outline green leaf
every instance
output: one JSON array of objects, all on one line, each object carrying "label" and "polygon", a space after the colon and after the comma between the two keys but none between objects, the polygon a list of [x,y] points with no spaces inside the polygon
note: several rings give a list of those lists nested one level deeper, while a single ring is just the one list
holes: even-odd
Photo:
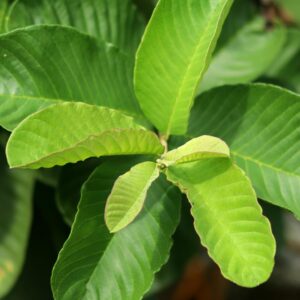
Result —
[{"label": "green leaf", "polygon": [[15,171],[8,170],[5,161],[3,150],[1,148],[0,177],[1,175],[0,188],[1,192],[0,203],[0,296],[1,298],[8,293],[15,283],[19,276],[24,262],[31,223],[32,211],[32,196],[33,178],[32,174],[27,171],[13,170]]},{"label": "green leaf", "polygon": [[36,111],[60,101],[79,101],[122,110],[140,119],[141,113],[134,95],[132,83],[132,69],[131,64],[125,55],[111,45],[98,41],[71,28],[66,28],[59,26],[35,26],[19,30],[0,36],[0,125],[9,130],[13,129],[26,117]]},{"label": "green leaf", "polygon": [[200,85],[200,93],[211,88],[227,84],[248,83],[262,75],[278,56],[283,48],[286,36],[286,32],[283,26],[277,26],[271,30],[266,30],[265,20],[260,17],[256,17],[255,19],[247,23],[220,48],[214,56],[210,65]]},{"label": "green leaf", "polygon": [[[80,194],[81,188],[83,184],[88,178],[94,169],[101,163],[102,159],[88,159],[88,160],[74,164],[69,164],[61,168],[58,180],[56,191],[56,203],[59,211],[63,217],[65,223],[71,226],[74,220],[75,215],[77,210],[77,206],[80,199]],[[110,160],[110,157],[106,158]],[[52,170],[51,168],[46,170]]]},{"label": "green leaf", "polygon": [[121,49],[125,52],[133,56],[139,44],[145,25],[145,21],[138,13],[135,6],[131,0],[109,0],[54,0],[50,1],[44,0],[24,0],[16,2],[9,17],[10,18],[8,26],[10,30],[31,25],[52,24],[72,26],[101,40],[111,43]]},{"label": "green leaf", "polygon": [[205,93],[197,99],[191,117],[188,136],[193,137],[205,134],[216,136],[227,142],[234,158],[239,166],[243,168],[253,183],[259,198],[266,200],[274,204],[291,210],[300,219],[300,202],[298,198],[300,183],[300,140],[299,136],[300,124],[300,97],[282,88],[261,84],[251,84],[232,87],[221,87]]},{"label": "green leaf", "polygon": [[134,123],[133,119],[125,115],[118,111],[107,108],[90,105],[82,103],[61,103],[47,108],[30,116],[26,119],[15,129],[11,135],[7,145],[7,156],[10,167],[23,167],[35,169],[43,167],[48,168],[58,165],[64,165],[67,163],[74,163],[92,157],[126,154],[159,154],[163,152],[163,147],[154,133],[147,131],[138,125]]},{"label": "green leaf", "polygon": [[164,134],[184,134],[187,128],[189,115],[196,90],[209,62],[222,26],[233,0],[189,0],[185,1],[179,0],[160,0],[148,25],[141,44],[137,54],[135,72],[135,91],[143,111],[150,121]]},{"label": "green leaf", "polygon": [[154,275],[167,260],[171,246],[171,237],[179,221],[180,209],[180,194],[177,189],[169,185],[162,176],[149,189],[143,210],[136,220],[124,229],[115,234],[109,233],[104,220],[104,211],[106,200],[113,186],[115,180],[132,166],[141,161],[134,158],[117,158],[106,162],[98,167],[85,184],[82,190],[82,195],[71,234],[59,255],[58,260],[54,268],[52,279],[53,298],[61,300],[75,299],[88,300],[97,299],[106,300],[117,299],[128,300],[141,299],[143,294],[150,288]]},{"label": "green leaf", "polygon": [[1,0],[0,7],[0,33],[1,33],[5,32],[6,28],[7,16],[8,4],[7,0]]},{"label": "green leaf", "polygon": [[193,161],[198,160],[203,158],[218,157],[230,157],[230,151],[227,145],[221,139],[210,136],[202,136],[197,138],[192,139],[182,146],[178,148],[168,152],[162,156],[161,162],[167,166],[174,164],[184,163]]},{"label": "green leaf", "polygon": [[195,228],[201,239],[202,244],[208,248],[208,253],[219,266],[224,276],[239,285],[246,287],[254,287],[266,281],[273,270],[275,250],[275,242],[268,219],[263,216],[254,191],[249,180],[239,168],[232,164],[229,159],[219,158],[214,158],[191,163],[173,166],[167,169],[168,179],[178,185],[187,196],[192,206],[192,214],[195,220]]},{"label": "green leaf", "polygon": [[159,176],[159,170],[157,167],[156,163],[150,162],[143,162],[133,167],[127,172],[119,177],[116,181],[108,198],[105,210],[105,220],[108,228],[111,233],[117,232],[125,227],[133,221],[142,209],[149,189],[152,184]]}]

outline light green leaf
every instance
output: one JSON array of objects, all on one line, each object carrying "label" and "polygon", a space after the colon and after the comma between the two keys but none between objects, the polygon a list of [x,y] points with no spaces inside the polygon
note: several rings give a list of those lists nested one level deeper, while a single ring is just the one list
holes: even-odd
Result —
[{"label": "light green leaf", "polygon": [[132,83],[132,69],[131,64],[125,55],[111,45],[98,41],[71,28],[66,28],[59,26],[35,26],[19,30],[0,36],[0,125],[11,131],[21,121],[35,111],[60,101],[79,101],[122,110],[140,119],[141,113],[134,95]]},{"label": "light green leaf", "polygon": [[32,174],[26,171],[14,170],[15,171],[8,170],[5,160],[3,151],[1,148],[0,177],[1,175],[0,188],[1,193],[0,200],[0,296],[1,298],[8,293],[15,283],[19,276],[22,269],[25,258],[31,223],[32,213],[32,196],[33,178]]},{"label": "light green leaf", "polygon": [[84,185],[76,217],[72,229],[71,234],[60,253],[52,274],[52,287],[55,300],[72,300],[76,299],[85,300],[108,300],[115,299],[130,300],[141,299],[144,293],[150,288],[154,275],[167,260],[171,246],[171,237],[178,225],[180,212],[180,194],[176,188],[169,185],[162,176],[149,189],[143,210],[136,220],[124,229],[115,234],[109,233],[104,220],[104,211],[106,200],[117,178],[135,164],[142,161],[132,158],[112,159],[99,166]]},{"label": "light green leaf", "polygon": [[90,105],[82,103],[61,103],[47,108],[30,116],[26,119],[15,129],[11,135],[7,145],[7,156],[10,167],[23,167],[35,169],[43,167],[48,168],[58,165],[64,165],[67,163],[74,163],[92,157],[126,154],[159,154],[163,152],[163,147],[154,133],[147,131],[138,125],[134,123],[133,119],[125,115],[118,111],[107,108]]},{"label": "light green leaf", "polygon": [[227,145],[221,139],[210,136],[202,136],[197,138],[192,139],[182,146],[178,148],[168,152],[162,156],[161,162],[167,166],[174,164],[184,163],[193,161],[198,160],[202,158],[219,157],[230,157],[230,151]]},{"label": "light green leaf", "polygon": [[275,242],[268,219],[263,216],[254,191],[249,180],[239,168],[232,164],[229,159],[219,158],[214,158],[191,163],[173,166],[167,169],[167,175],[169,180],[180,186],[183,192],[185,192],[192,206],[192,214],[195,220],[195,228],[201,239],[202,244],[208,248],[208,253],[219,266],[224,276],[239,285],[246,287],[254,287],[266,281],[273,270],[275,250]]},{"label": "light green leaf", "polygon": [[129,54],[133,56],[139,44],[145,25],[145,21],[138,13],[135,6],[131,0],[50,0],[19,0],[14,6],[9,18],[9,22],[8,26],[10,30],[31,25],[52,24],[72,26],[101,40],[111,43]]},{"label": "light green leaf", "polygon": [[282,49],[286,38],[286,32],[283,26],[277,26],[271,30],[266,30],[265,19],[258,17],[248,23],[247,23],[220,48],[215,54],[209,67],[200,85],[200,93],[211,88],[227,84],[248,83],[255,79],[264,73],[271,64],[277,57]]},{"label": "light green leaf", "polygon": [[232,0],[160,0],[148,25],[141,44],[137,54],[135,72],[135,91],[143,111],[150,121],[164,134],[183,134],[187,129],[189,114],[199,82],[205,72],[224,21],[232,4]]},{"label": "light green leaf", "polygon": [[150,162],[143,162],[133,167],[127,172],[119,177],[116,181],[108,198],[105,210],[105,220],[108,228],[111,233],[116,232],[122,229],[132,222],[140,212],[142,210],[147,194],[148,190],[153,182],[159,177],[159,170],[157,167],[156,163]]},{"label": "light green leaf", "polygon": [[222,87],[203,94],[196,102],[191,117],[188,137],[194,137],[205,134],[216,136],[227,142],[231,150],[231,154],[241,168],[243,168],[253,183],[259,198],[266,200],[274,204],[291,210],[300,219],[300,203],[298,195],[300,190],[300,140],[299,136],[300,124],[300,96],[278,87],[261,84],[251,84],[232,87]]}]

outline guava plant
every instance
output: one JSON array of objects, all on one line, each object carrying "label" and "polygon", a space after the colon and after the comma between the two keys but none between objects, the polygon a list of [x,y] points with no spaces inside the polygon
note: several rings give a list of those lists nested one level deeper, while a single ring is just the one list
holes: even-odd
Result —
[{"label": "guava plant", "polygon": [[[28,0],[11,3],[4,1],[0,40],[0,125],[11,133],[6,146],[6,155],[10,168],[40,169],[77,163],[91,158],[108,157],[96,162],[97,166],[83,185],[75,218],[64,215],[72,231],[59,254],[53,270],[51,282],[54,298],[58,300],[79,299],[141,299],[151,286],[155,275],[168,260],[173,235],[180,220],[181,201],[189,201],[196,231],[211,258],[218,264],[224,277],[243,287],[254,287],[268,280],[274,267],[275,242],[268,219],[263,216],[257,197],[288,210],[300,218],[300,203],[298,197],[300,186],[300,98],[297,94],[270,84],[248,83],[267,72],[279,75],[280,60],[273,64],[287,40],[287,30],[279,21],[275,21],[272,29],[266,29],[265,20],[250,9],[243,14],[243,26],[236,24],[234,34],[225,20],[242,13],[242,6],[251,7],[242,1],[222,0],[159,0],[145,31],[143,19],[130,0],[92,1],[67,0],[40,1]],[[12,178],[16,181],[14,194],[18,212],[5,243],[1,244],[0,293],[4,296],[15,282],[23,263],[30,221],[30,189],[38,171],[7,171],[6,179]],[[80,177],[81,173],[73,172],[69,177]],[[19,233],[20,227],[24,229],[22,238]]]}]

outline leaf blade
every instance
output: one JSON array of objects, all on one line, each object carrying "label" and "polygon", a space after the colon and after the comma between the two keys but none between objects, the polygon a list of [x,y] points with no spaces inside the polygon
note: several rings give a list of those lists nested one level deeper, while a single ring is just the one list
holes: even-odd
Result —
[{"label": "leaf blade", "polygon": [[[60,254],[52,275],[52,287],[55,299],[65,300],[77,298],[86,299],[100,298],[104,299],[122,299],[127,300],[140,299],[150,286],[153,279],[153,274],[160,269],[161,265],[165,263],[171,246],[170,238],[179,222],[180,206],[179,196],[176,189],[170,187],[162,176],[151,187],[142,213],[132,224],[116,234],[109,234],[104,221],[104,209],[106,200],[115,180],[123,173],[141,160],[134,158],[127,159],[117,158],[100,165],[83,187],[81,199],[71,234]],[[88,249],[94,249],[94,245],[97,250],[95,255],[87,256]],[[88,241],[93,241],[92,245]],[[133,276],[128,276],[129,272]]]},{"label": "leaf blade", "polygon": [[[233,87],[220,87],[203,94],[195,104],[191,117],[189,132],[189,136],[197,136],[205,133],[217,136],[227,142],[231,150],[232,156],[250,178],[259,197],[271,203],[290,210],[299,218],[300,214],[300,203],[297,198],[300,182],[300,171],[299,167],[300,155],[298,150],[300,146],[299,131],[299,125],[300,99],[298,95],[278,87],[262,84],[250,84]],[[222,122],[214,122],[219,119]]]},{"label": "leaf blade", "polygon": [[195,222],[195,228],[199,235],[204,246],[208,248],[209,255],[216,261],[225,277],[238,284],[245,287],[254,287],[266,281],[269,277],[274,266],[275,242],[269,222],[263,215],[250,182],[239,168],[235,166],[227,159],[208,159],[194,163],[172,166],[167,171],[167,176],[172,182],[177,183],[186,194],[192,205],[192,212]]},{"label": "leaf blade", "polygon": [[[143,118],[134,94],[132,80],[133,67],[126,56],[113,46],[102,41],[98,41],[71,28],[52,25],[42,25],[20,29],[0,36],[0,124],[10,131],[16,127],[18,123],[31,114],[47,106],[63,101],[75,101],[119,109],[131,115],[142,122]],[[48,55],[51,48],[51,56]]]},{"label": "leaf blade", "polygon": [[[10,167],[18,167],[37,168],[44,167],[48,168],[57,165],[63,165],[69,162],[74,163],[92,157],[97,157],[110,155],[131,154],[158,154],[163,151],[163,147],[155,134],[144,129],[133,121],[133,119],[115,110],[81,103],[66,103],[68,102],[51,106],[30,116],[21,123],[12,133],[8,142],[6,151]],[[56,132],[58,119],[60,122],[60,131]]]},{"label": "leaf blade", "polygon": [[195,90],[206,68],[223,23],[232,3],[230,0],[209,1],[211,0],[200,1],[160,0],[147,27],[141,44],[137,53],[135,72],[135,91],[143,111],[150,121],[164,134],[183,134],[186,130],[189,114],[193,101]]},{"label": "leaf blade", "polygon": [[119,177],[114,184],[113,188],[107,200],[105,211],[105,218],[106,224],[110,232],[114,233],[121,230],[133,221],[142,209],[148,190],[153,182],[159,177],[159,171],[155,162],[145,162],[136,165],[127,172]]},{"label": "leaf blade", "polygon": [[168,166],[175,164],[191,162],[202,158],[219,157],[230,157],[230,151],[227,145],[220,139],[210,136],[205,135],[200,137],[192,139],[183,145],[178,148],[168,152],[162,156],[162,162]]}]

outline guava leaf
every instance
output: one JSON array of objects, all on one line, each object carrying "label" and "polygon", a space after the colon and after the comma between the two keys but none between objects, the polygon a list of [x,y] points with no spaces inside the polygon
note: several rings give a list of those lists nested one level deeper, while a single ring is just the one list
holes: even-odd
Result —
[{"label": "guava leaf", "polygon": [[160,143],[158,137],[153,133],[144,129],[135,123],[132,118],[125,115],[118,111],[103,107],[100,107],[82,103],[60,103],[62,104],[53,105],[28,117],[15,129],[11,135],[7,145],[7,156],[10,167],[23,167],[35,169],[43,167],[48,168],[58,165],[64,165],[67,163],[74,163],[92,157],[127,154],[159,154],[163,152],[163,147]]},{"label": "guava leaf", "polygon": [[227,145],[221,139],[210,136],[200,136],[202,137],[195,138],[189,141],[183,145],[178,148],[168,152],[162,156],[161,162],[168,166],[175,164],[184,163],[193,161],[198,160],[202,158],[219,157],[230,157],[230,151]]},{"label": "guava leaf", "polygon": [[273,269],[275,252],[275,242],[269,222],[262,214],[262,210],[257,201],[255,193],[249,180],[241,170],[228,159],[224,158],[213,158],[185,164],[171,166],[166,170],[168,179],[180,187],[182,191],[186,193],[192,207],[191,211],[195,221],[195,228],[201,239],[202,244],[208,248],[208,252],[211,257],[218,265],[226,278],[241,286],[248,287],[254,287],[266,281],[269,277]]},{"label": "guava leaf", "polygon": [[0,125],[9,130],[14,129],[24,118],[40,109],[60,101],[78,101],[118,109],[126,112],[137,118],[142,118],[140,110],[133,91],[132,76],[132,66],[126,56],[113,46],[81,33],[71,28],[65,28],[61,26],[34,26],[4,34],[0,36]]},{"label": "guava leaf", "polygon": [[105,211],[105,221],[108,228],[111,233],[116,232],[122,229],[132,222],[140,212],[142,210],[147,194],[148,190],[153,182],[159,177],[159,170],[155,162],[143,162],[132,167],[129,171],[122,175],[117,179],[107,200]]},{"label": "guava leaf", "polygon": [[3,150],[1,149],[0,175],[1,179],[0,184],[1,195],[0,200],[0,296],[1,298],[9,292],[17,280],[22,269],[25,258],[31,223],[32,215],[32,202],[33,178],[32,174],[27,171],[21,170],[9,170],[5,162]]},{"label": "guava leaf", "polygon": [[200,92],[210,89],[214,87],[229,84],[248,83],[260,76],[266,71],[278,56],[284,45],[286,37],[286,31],[283,26],[279,25],[270,30],[266,30],[265,21],[262,17],[255,17],[252,21],[247,23],[220,48],[214,55],[211,63],[200,85]]},{"label": "guava leaf", "polygon": [[145,25],[143,18],[139,15],[135,6],[131,0],[61,0],[54,0],[50,1],[44,0],[22,0],[15,4],[9,16],[8,28],[10,30],[31,25],[54,24],[71,26],[83,32],[110,43],[116,46],[133,57],[141,38]]},{"label": "guava leaf", "polygon": [[217,88],[205,93],[197,99],[191,115],[190,126],[188,136],[192,137],[207,134],[219,137],[229,145],[231,154],[239,166],[243,169],[250,178],[255,188],[258,197],[278,206],[289,209],[300,219],[300,203],[298,195],[300,190],[300,140],[299,136],[300,124],[300,96],[279,87],[262,84],[248,84],[250,85],[230,86]]},{"label": "guava leaf", "polygon": [[143,112],[154,125],[164,134],[182,134],[186,132],[190,110],[193,103],[195,93],[201,78],[206,70],[224,21],[232,4],[232,0],[160,0],[157,5],[147,27],[136,57],[135,78],[135,91]]},{"label": "guava leaf", "polygon": [[141,213],[135,221],[122,230],[114,234],[110,234],[105,224],[104,217],[104,210],[107,198],[117,178],[141,160],[131,157],[127,159],[114,158],[100,165],[90,177],[83,187],[77,214],[69,237],[60,253],[53,271],[52,280],[52,288],[55,299],[64,300],[80,299],[84,300],[97,299],[105,300],[118,299],[126,300],[141,299],[144,293],[150,288],[154,275],[167,260],[172,243],[171,238],[179,222],[180,208],[180,194],[174,186],[170,186],[163,176],[153,183],[148,192],[144,207]]},{"label": "guava leaf", "polygon": [[[83,162],[79,162],[75,164],[69,164],[61,168],[59,176],[57,185],[55,198],[57,207],[64,220],[67,225],[71,226],[74,220],[77,209],[77,207],[80,197],[81,188],[83,184],[94,170],[101,162],[103,158],[99,159],[88,159]],[[46,170],[52,170],[51,168]],[[110,159],[109,157],[106,159]]]}]

